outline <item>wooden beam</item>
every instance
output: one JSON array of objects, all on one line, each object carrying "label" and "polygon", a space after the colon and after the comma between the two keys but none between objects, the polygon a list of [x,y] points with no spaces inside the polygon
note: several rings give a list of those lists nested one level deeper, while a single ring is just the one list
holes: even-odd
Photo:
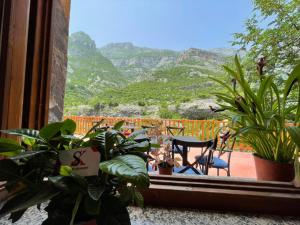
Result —
[{"label": "wooden beam", "polygon": [[51,30],[52,8],[53,4],[52,0],[45,1],[31,0],[31,4],[29,33],[28,50],[27,56],[26,77],[24,102],[22,127],[38,129],[47,123],[48,104],[49,86],[51,81],[49,72],[49,62],[52,53],[50,48],[51,38]]},{"label": "wooden beam", "polygon": [[258,182],[240,179],[230,179],[204,176],[199,177],[191,176],[169,176],[151,175],[151,184],[149,189],[142,191],[146,205],[192,208],[207,210],[218,210],[231,212],[234,211],[239,212],[272,214],[281,215],[287,215],[300,216],[299,212],[300,206],[300,189],[293,187],[292,183],[274,182]]},{"label": "wooden beam", "polygon": [[[67,65],[67,61],[63,59],[62,55],[66,58],[67,52],[67,48],[70,2],[69,0],[51,0],[45,1],[35,0],[31,0],[30,28],[27,59],[26,78],[25,92],[28,96],[25,96],[23,109],[24,113],[22,126],[30,128],[39,129],[48,123],[49,105],[50,95],[56,96],[60,90],[64,93],[64,84]],[[62,88],[53,86],[53,79],[59,79]],[[57,90],[52,91],[53,87]]]},{"label": "wooden beam", "polygon": [[5,6],[7,11],[5,12],[10,16],[4,19],[4,29],[6,29],[3,34],[1,49],[1,59],[3,63],[1,66],[1,88],[3,88],[2,95],[3,100],[0,106],[1,116],[0,120],[1,125],[1,129],[17,128],[21,127],[22,119],[25,73],[27,48],[28,26],[29,20],[30,0],[12,0],[6,1],[7,5]]}]

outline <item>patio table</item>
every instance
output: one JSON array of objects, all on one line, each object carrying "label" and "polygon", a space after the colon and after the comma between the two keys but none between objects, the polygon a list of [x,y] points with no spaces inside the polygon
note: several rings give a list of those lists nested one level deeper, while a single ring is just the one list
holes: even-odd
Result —
[{"label": "patio table", "polygon": [[[179,173],[183,173],[184,172],[188,169],[192,169],[195,173],[200,174],[199,171],[198,171],[193,167],[194,163],[189,163],[188,158],[188,147],[193,147],[202,148],[206,147],[207,148],[212,144],[212,140],[204,141],[200,141],[195,138],[196,137],[186,136],[173,136],[171,137],[172,143],[172,149],[177,146],[179,145],[182,146],[182,150],[181,155],[183,160],[182,165],[186,167],[180,171],[179,172]],[[206,152],[205,150],[201,155],[201,158]]]},{"label": "patio table", "polygon": [[181,164],[184,166],[188,164],[188,147],[194,147],[191,145],[195,145],[195,143],[201,142],[194,137],[190,136],[171,136],[172,144],[172,149],[174,149],[174,145],[181,145],[183,147],[182,152],[183,163]]}]

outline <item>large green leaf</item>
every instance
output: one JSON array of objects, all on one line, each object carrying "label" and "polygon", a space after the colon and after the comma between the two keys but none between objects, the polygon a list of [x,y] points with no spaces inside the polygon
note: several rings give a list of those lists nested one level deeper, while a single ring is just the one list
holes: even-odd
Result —
[{"label": "large green leaf", "polygon": [[52,138],[56,136],[60,131],[61,127],[62,129],[63,123],[59,122],[55,122],[57,123],[53,123],[49,124],[41,129],[40,132],[40,136],[46,140],[48,141]]},{"label": "large green leaf", "polygon": [[16,156],[11,157],[10,159],[14,160],[18,160],[32,157],[40,154],[49,153],[49,151],[45,150],[41,150],[39,151],[27,151],[20,153]]},{"label": "large green leaf", "polygon": [[133,151],[144,152],[148,151],[150,148],[150,143],[147,141],[143,141],[145,142],[137,143],[131,143],[133,142],[125,143],[122,147],[122,149],[129,151]]},{"label": "large green leaf", "polygon": [[100,163],[100,169],[104,172],[113,175],[117,176],[130,182],[139,186],[140,186],[144,187],[149,185],[149,178],[148,173],[146,169],[146,165],[144,161],[139,157],[134,155],[121,155],[123,156],[118,156],[110,160]]},{"label": "large green leaf", "polygon": [[287,127],[287,129],[293,140],[298,147],[299,149],[300,147],[300,127],[296,127],[294,126],[292,127]]},{"label": "large green leaf", "polygon": [[288,98],[287,97],[289,94],[293,86],[298,81],[299,83],[300,79],[300,64],[298,64],[293,70],[286,81],[285,85],[284,94],[284,98]]},{"label": "large green leaf", "polygon": [[74,207],[72,211],[72,217],[70,223],[70,225],[73,225],[75,220],[76,215],[79,208],[80,204],[82,200],[82,195],[83,197],[82,193],[78,193],[75,203]]},{"label": "large green leaf", "polygon": [[28,129],[10,129],[6,130],[1,130],[1,132],[13,135],[25,137],[33,139],[40,139],[39,132],[38,130]]},{"label": "large green leaf", "polygon": [[60,176],[48,177],[49,181],[53,183],[55,187],[59,188],[59,189],[67,191],[71,193],[85,192],[87,188],[87,184],[85,179],[83,177],[75,175],[70,175],[72,176]]},{"label": "large green leaf", "polygon": [[116,130],[120,130],[123,125],[125,122],[124,120],[118,122],[114,125],[113,129]]},{"label": "large green leaf", "polygon": [[105,190],[105,186],[102,184],[97,184],[89,183],[87,188],[88,192],[90,198],[96,201],[98,201]]},{"label": "large green leaf", "polygon": [[0,153],[5,152],[10,152],[17,151],[23,149],[23,147],[16,141],[12,139],[4,138],[0,138]]},{"label": "large green leaf", "polygon": [[71,135],[69,134],[74,134],[74,133],[76,129],[76,124],[73,120],[69,119],[67,119],[61,123],[63,124],[62,127],[60,129],[62,134]]},{"label": "large green leaf", "polygon": [[27,192],[21,193],[13,198],[5,204],[3,208],[0,211],[0,216],[2,216],[7,215],[7,214],[24,210],[30,207],[46,201],[57,195],[59,192],[55,189],[52,187],[48,185],[43,185],[36,191],[28,190]]}]

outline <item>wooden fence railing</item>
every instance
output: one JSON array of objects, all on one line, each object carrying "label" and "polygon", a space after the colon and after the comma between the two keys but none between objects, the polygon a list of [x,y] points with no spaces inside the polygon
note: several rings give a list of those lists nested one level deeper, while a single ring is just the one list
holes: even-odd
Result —
[{"label": "wooden fence railing", "polygon": [[[184,134],[187,136],[193,136],[201,140],[205,140],[214,138],[219,129],[226,126],[226,121],[210,120],[198,120],[176,119],[156,119],[140,118],[118,117],[113,117],[91,116],[65,116],[64,119],[68,118],[74,120],[77,125],[76,134],[84,134],[93,126],[93,122],[96,122],[104,119],[103,125],[113,125],[117,122],[122,120],[133,123],[139,129],[144,125],[154,125],[159,126],[163,134],[167,134],[166,126],[184,127]],[[248,146],[237,140],[235,146],[235,150],[251,150],[251,147]]]}]

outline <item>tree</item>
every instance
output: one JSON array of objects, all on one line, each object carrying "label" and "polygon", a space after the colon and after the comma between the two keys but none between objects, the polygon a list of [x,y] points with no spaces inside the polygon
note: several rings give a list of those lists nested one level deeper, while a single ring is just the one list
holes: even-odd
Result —
[{"label": "tree", "polygon": [[235,33],[234,38],[233,45],[238,45],[245,49],[249,49],[247,56],[252,60],[258,60],[260,56],[265,56],[267,60],[268,69],[273,71],[277,68],[283,68],[288,71],[299,60],[300,54],[300,0],[253,0],[254,8],[252,17],[245,22],[245,27],[246,29],[245,33]]}]

